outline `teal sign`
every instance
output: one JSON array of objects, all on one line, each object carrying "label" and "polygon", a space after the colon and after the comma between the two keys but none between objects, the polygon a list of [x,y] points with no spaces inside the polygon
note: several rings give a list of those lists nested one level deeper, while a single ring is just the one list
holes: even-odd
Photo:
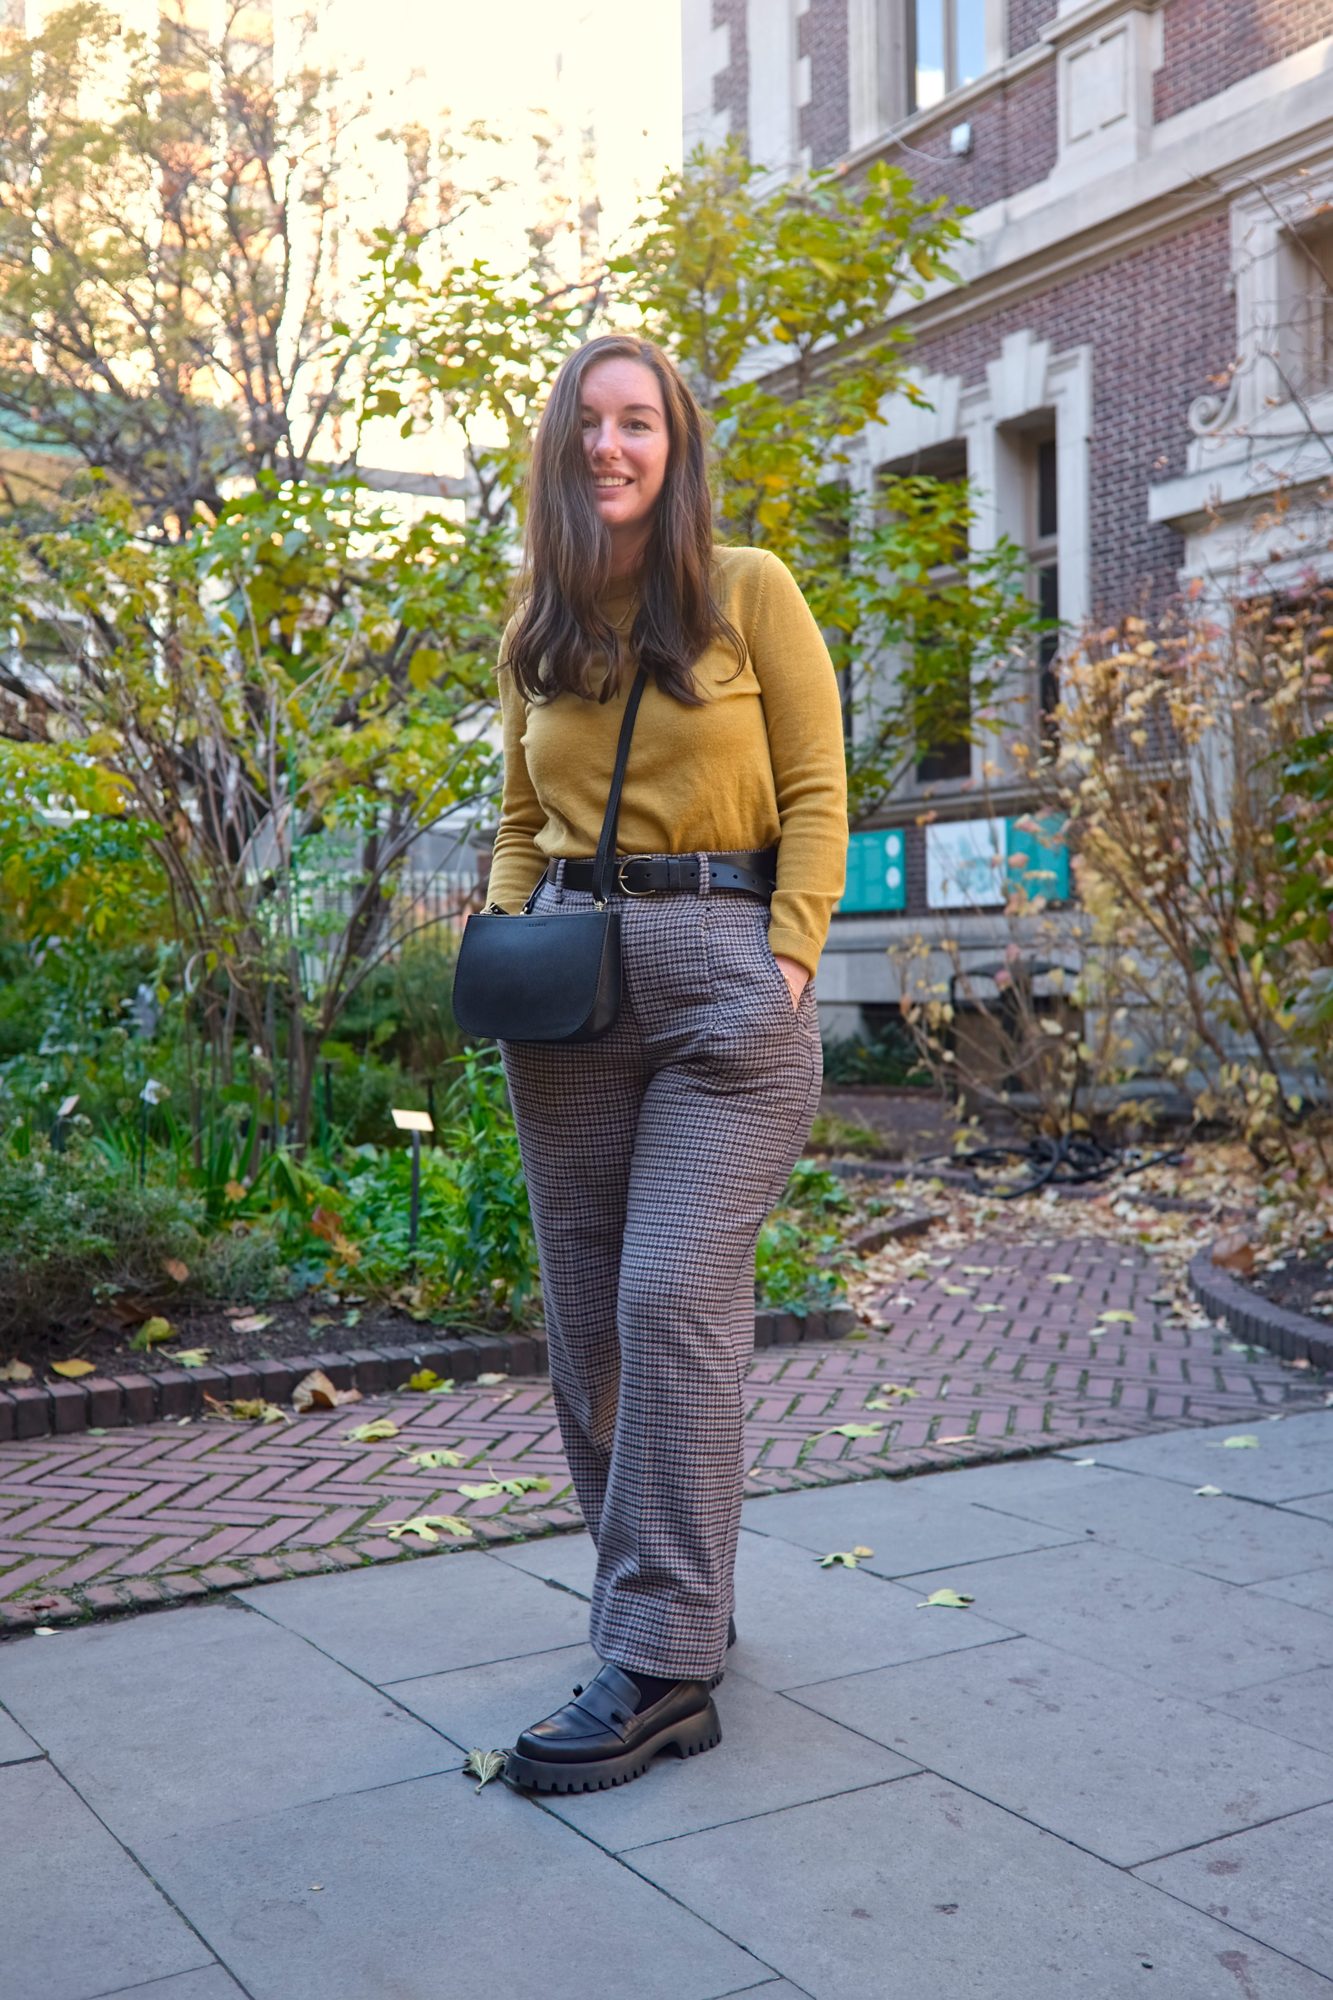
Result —
[{"label": "teal sign", "polygon": [[853,833],[848,846],[845,892],[836,907],[839,913],[900,911],[906,908],[905,836],[901,829]]},{"label": "teal sign", "polygon": [[1023,887],[1030,898],[1040,896],[1049,901],[1068,901],[1070,897],[1070,862],[1068,846],[1064,836],[1066,823],[1060,814],[1026,816],[1006,821],[1006,851],[1008,859],[1008,874],[1011,885]]}]

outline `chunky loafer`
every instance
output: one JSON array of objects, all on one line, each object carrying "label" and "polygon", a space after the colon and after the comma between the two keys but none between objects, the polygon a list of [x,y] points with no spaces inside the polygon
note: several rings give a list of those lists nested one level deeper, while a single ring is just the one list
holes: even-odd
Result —
[{"label": "chunky loafer", "polygon": [[671,1748],[684,1758],[715,1747],[721,1740],[720,1724],[706,1681],[677,1681],[660,1700],[634,1712],[642,1697],[634,1680],[609,1661],[586,1686],[575,1686],[576,1699],[523,1732],[506,1758],[505,1777],[517,1785],[541,1792],[575,1793],[612,1787],[642,1775],[658,1752]]}]

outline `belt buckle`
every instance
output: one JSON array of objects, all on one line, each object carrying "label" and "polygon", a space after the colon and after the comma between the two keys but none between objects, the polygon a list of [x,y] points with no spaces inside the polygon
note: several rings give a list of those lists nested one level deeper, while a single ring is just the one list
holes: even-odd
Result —
[{"label": "belt buckle", "polygon": [[615,872],[617,889],[626,896],[642,898],[651,896],[658,892],[653,890],[635,891],[628,887],[624,880],[623,872],[626,866],[635,861],[651,861],[654,857],[644,854],[624,856],[617,861]]}]

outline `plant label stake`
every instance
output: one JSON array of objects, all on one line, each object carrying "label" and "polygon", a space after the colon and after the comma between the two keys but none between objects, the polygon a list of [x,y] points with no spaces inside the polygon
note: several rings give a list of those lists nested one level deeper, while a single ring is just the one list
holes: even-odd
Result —
[{"label": "plant label stake", "polygon": [[65,1122],[73,1113],[79,1101],[79,1096],[74,1094],[67,1097],[61,1104],[55,1116],[50,1136],[52,1151],[61,1152],[65,1151]]},{"label": "plant label stake", "polygon": [[417,1246],[420,1204],[420,1157],[421,1133],[433,1131],[433,1120],[428,1112],[393,1108],[390,1113],[397,1128],[410,1132],[412,1145],[410,1226],[409,1249],[414,1260]]}]

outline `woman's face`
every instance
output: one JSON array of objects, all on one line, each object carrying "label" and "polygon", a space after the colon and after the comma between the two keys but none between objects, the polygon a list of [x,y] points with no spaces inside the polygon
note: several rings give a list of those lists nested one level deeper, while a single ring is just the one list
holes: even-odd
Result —
[{"label": "woman's face", "polygon": [[611,531],[613,547],[623,550],[640,546],[647,538],[648,525],[663,486],[669,455],[669,436],[661,392],[655,372],[643,362],[613,356],[590,367],[582,381],[582,437],[599,515]]}]

